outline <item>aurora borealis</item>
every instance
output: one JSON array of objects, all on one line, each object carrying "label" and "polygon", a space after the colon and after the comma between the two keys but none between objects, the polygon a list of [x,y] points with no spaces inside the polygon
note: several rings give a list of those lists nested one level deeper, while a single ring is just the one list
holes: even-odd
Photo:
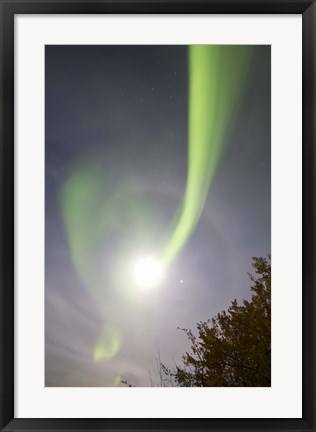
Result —
[{"label": "aurora borealis", "polygon": [[[240,298],[247,290],[247,273],[251,256],[266,254],[270,249],[270,47],[238,46],[46,46],[46,249],[45,291],[46,307],[46,386],[115,386],[124,378],[138,385],[148,385],[148,375],[157,377],[155,362],[159,351],[165,362],[179,361],[187,343],[176,330],[177,326],[193,327],[196,322],[210,317],[234,297]],[[132,279],[132,262],[143,256],[154,256],[161,262],[165,273],[162,281],[152,290],[143,292]]]},{"label": "aurora borealis", "polygon": [[173,259],[176,254],[185,243],[198,221],[204,205],[209,189],[210,183],[215,173],[218,162],[224,143],[224,139],[233,117],[237,98],[241,96],[248,69],[248,65],[251,54],[251,47],[242,47],[197,45],[188,47],[188,60],[189,64],[188,75],[189,86],[188,115],[188,168],[186,188],[181,215],[164,253],[164,259],[168,262]]}]

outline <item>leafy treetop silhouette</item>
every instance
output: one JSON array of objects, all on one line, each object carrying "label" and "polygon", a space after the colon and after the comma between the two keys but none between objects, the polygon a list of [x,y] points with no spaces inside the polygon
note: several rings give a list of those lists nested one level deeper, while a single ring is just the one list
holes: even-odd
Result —
[{"label": "leafy treetop silhouette", "polygon": [[186,353],[182,356],[183,366],[177,366],[172,370],[163,364],[161,366],[166,378],[166,382],[173,381],[175,386],[188,387],[208,387],[212,386],[229,387],[266,387],[271,385],[271,256],[265,258],[254,257],[252,264],[255,270],[256,276],[248,274],[253,284],[251,290],[253,294],[250,301],[244,300],[239,306],[237,300],[233,300],[227,311],[220,312],[214,318],[197,324],[198,336],[194,335],[191,329],[182,329],[186,334],[191,344],[191,351]]}]

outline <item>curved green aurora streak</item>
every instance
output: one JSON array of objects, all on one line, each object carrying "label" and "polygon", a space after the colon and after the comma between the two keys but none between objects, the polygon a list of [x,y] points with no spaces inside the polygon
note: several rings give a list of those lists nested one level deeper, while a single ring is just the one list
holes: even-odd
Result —
[{"label": "curved green aurora streak", "polygon": [[222,46],[194,45],[189,47],[189,111],[188,116],[189,120],[188,131],[188,172],[186,189],[179,220],[165,249],[163,256],[165,263],[169,264],[175,257],[184,245],[193,231],[199,219],[206,200],[210,184],[214,176],[221,152],[223,148],[226,133],[233,116],[234,111],[244,80],[251,48],[246,46]]},{"label": "curved green aurora streak", "polygon": [[[151,245],[160,243],[161,259],[167,267],[180,252],[197,225],[207,197],[208,191],[216,170],[228,130],[234,118],[245,79],[251,51],[251,47],[243,46],[219,46],[195,45],[188,47],[189,75],[188,142],[188,170],[186,188],[176,222],[163,245],[157,234],[165,229],[156,218],[154,209],[149,209],[146,199],[136,187],[121,185],[116,189],[117,193],[113,196],[113,188],[106,189],[107,183],[105,175],[82,164],[77,166],[61,188],[61,208],[73,263],[78,275],[100,308],[105,321],[95,346],[94,355],[95,361],[112,358],[119,352],[122,342],[122,335],[114,318],[108,316],[106,302],[98,285],[96,276],[91,266],[94,252],[110,234],[123,231],[122,227],[128,227],[124,232],[128,237],[131,244],[151,249]],[[117,288],[119,297],[128,304],[130,300],[127,281],[119,280],[114,272],[112,279]]]}]

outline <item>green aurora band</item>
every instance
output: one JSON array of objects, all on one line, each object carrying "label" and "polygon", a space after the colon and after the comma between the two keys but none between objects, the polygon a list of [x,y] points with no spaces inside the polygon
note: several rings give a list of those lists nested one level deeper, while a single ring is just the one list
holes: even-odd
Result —
[{"label": "green aurora band", "polygon": [[250,56],[251,48],[247,46],[225,46],[193,45],[189,48],[189,108],[188,117],[189,121],[188,130],[188,172],[186,189],[179,220],[164,251],[163,258],[167,265],[173,260],[184,245],[193,231],[197,224],[203,209],[211,182],[214,176],[224,144],[224,140],[233,119],[233,114],[245,79],[245,75]]},{"label": "green aurora band", "polygon": [[[188,168],[186,190],[175,221],[163,243],[161,234],[165,229],[163,223],[157,219],[156,210],[148,208],[148,200],[132,181],[118,186],[115,191],[107,185],[106,173],[101,173],[84,162],[73,167],[72,173],[62,186],[60,193],[62,214],[72,259],[76,272],[100,309],[104,323],[95,345],[94,354],[94,361],[107,360],[115,357],[121,348],[123,337],[118,323],[113,315],[109,315],[106,298],[92,264],[97,250],[110,234],[119,233],[127,236],[130,244],[150,251],[153,245],[159,245],[160,257],[165,267],[169,266],[179,253],[193,232],[198,222],[230,128],[235,118],[247,73],[251,50],[250,46],[221,46],[196,45],[188,47],[189,85],[188,130]],[[111,277],[118,296],[128,308],[131,297],[128,281],[121,280],[117,274],[126,274],[121,268],[115,272],[110,267]],[[118,382],[117,376],[114,382]],[[126,251],[121,252],[126,255]]]}]

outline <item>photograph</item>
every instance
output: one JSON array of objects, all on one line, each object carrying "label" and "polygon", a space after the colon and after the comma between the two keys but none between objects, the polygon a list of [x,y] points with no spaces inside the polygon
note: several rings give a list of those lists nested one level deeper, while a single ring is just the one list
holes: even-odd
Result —
[{"label": "photograph", "polygon": [[45,387],[271,387],[271,169],[271,45],[51,45],[45,46],[45,329]]}]

